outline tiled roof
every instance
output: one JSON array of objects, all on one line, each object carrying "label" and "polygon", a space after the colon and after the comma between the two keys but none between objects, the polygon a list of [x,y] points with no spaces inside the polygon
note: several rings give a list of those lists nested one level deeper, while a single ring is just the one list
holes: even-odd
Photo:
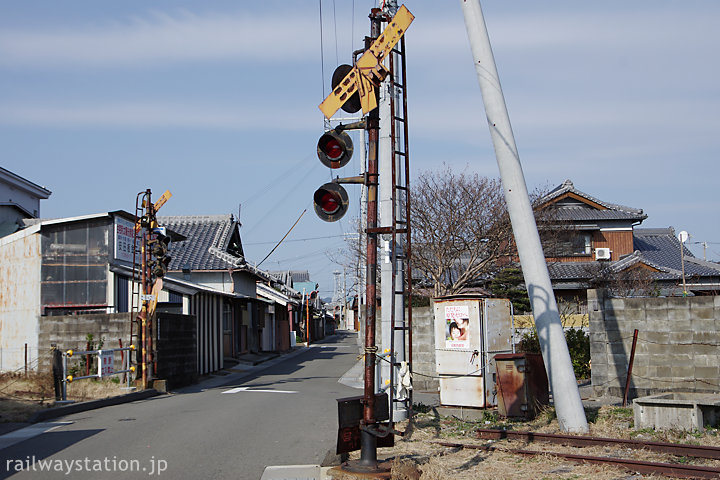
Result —
[{"label": "tiled roof", "polygon": [[591,268],[596,262],[562,262],[560,263],[548,263],[548,270],[553,281],[558,280],[588,280],[592,277]]},{"label": "tiled roof", "polygon": [[308,270],[302,271],[286,270],[288,271],[274,271],[268,272],[273,276],[284,281],[285,279],[292,280],[292,282],[310,282],[310,276]]},{"label": "tiled roof", "polygon": [[553,212],[555,219],[561,221],[594,221],[617,220],[633,220],[645,219],[644,215],[640,216],[635,213],[630,213],[625,211],[608,209],[609,210],[600,210],[587,206],[589,207],[558,208]]},{"label": "tiled roof", "polygon": [[[633,233],[634,239],[634,249],[641,252],[644,257],[655,263],[682,272],[680,249],[680,243],[672,228],[652,229],[635,228]],[[697,276],[720,276],[720,265],[695,258],[687,248],[683,246],[684,250],[686,277]]]},{"label": "tiled roof", "polygon": [[192,270],[224,270],[246,266],[245,257],[228,253],[228,244],[238,225],[231,214],[226,215],[158,217],[158,223],[186,237],[186,241],[170,243],[169,253],[171,260],[169,270],[181,270],[185,268]]},{"label": "tiled roof", "polygon": [[[620,272],[639,262],[649,264],[649,263],[639,255],[630,262],[628,262],[624,259],[619,261],[605,262],[602,265],[598,262],[573,262],[549,264],[548,269],[555,289],[563,285],[576,285],[571,288],[587,288],[587,282],[599,273],[600,269],[606,266],[610,268],[611,272],[616,273]],[[652,272],[652,277],[656,280],[661,281],[663,280],[668,281],[677,280],[681,277],[681,273],[670,269],[662,269],[657,272]]]},{"label": "tiled roof", "polygon": [[[680,244],[671,228],[664,229],[634,229],[634,252],[616,261],[603,263],[615,272],[620,272],[640,263],[650,266],[659,271],[651,273],[654,280],[677,281],[682,278],[682,266],[680,256]],[[601,265],[597,262],[548,263],[550,276],[556,288],[567,281],[586,282]],[[685,273],[686,279],[693,279],[708,280],[720,278],[720,265],[695,258],[689,250],[685,247]]]},{"label": "tiled roof", "polygon": [[594,220],[643,220],[648,217],[643,212],[643,210],[603,201],[575,188],[573,182],[568,179],[551,191],[540,200],[540,204],[545,204],[554,200],[566,194],[571,193],[588,201],[601,206],[607,210],[601,210],[590,206],[581,205],[561,206],[557,210],[556,214],[559,220],[589,221]]}]

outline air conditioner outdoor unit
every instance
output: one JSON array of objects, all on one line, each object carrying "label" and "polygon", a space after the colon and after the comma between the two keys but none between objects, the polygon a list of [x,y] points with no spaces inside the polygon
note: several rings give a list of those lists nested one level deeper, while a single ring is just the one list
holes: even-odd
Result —
[{"label": "air conditioner outdoor unit", "polygon": [[595,251],[595,259],[598,260],[610,260],[611,258],[611,252],[610,248],[596,248]]}]

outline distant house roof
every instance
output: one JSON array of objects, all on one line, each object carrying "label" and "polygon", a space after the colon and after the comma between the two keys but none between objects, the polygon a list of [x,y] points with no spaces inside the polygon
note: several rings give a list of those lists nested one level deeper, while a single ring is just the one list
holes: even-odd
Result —
[{"label": "distant house roof", "polygon": [[6,183],[23,190],[34,197],[40,199],[48,199],[52,192],[46,188],[36,184],[10,171],[0,167],[0,181]]},{"label": "distant house roof", "polygon": [[230,268],[250,271],[262,278],[266,278],[267,274],[253,267],[247,263],[243,251],[238,228],[239,222],[230,214],[222,215],[188,216],[170,216],[157,218],[159,224],[184,236],[188,240],[180,242],[171,242],[169,252],[171,259],[169,270],[178,271],[185,269],[196,271],[228,270]]},{"label": "distant house roof", "polygon": [[[683,271],[680,252],[680,243],[673,228],[635,228],[633,236],[634,249],[642,253],[643,257],[655,263],[679,272]],[[705,261],[695,257],[687,247],[683,246],[686,276],[715,276],[720,275],[720,264]]]},{"label": "distant house roof", "polygon": [[642,209],[633,208],[603,201],[586,193],[576,189],[572,181],[568,179],[540,199],[540,204],[556,206],[555,217],[561,221],[595,221],[622,220],[641,221],[647,218]]},{"label": "distant house roof", "polygon": [[310,282],[310,276],[307,270],[302,271],[292,270],[287,270],[285,271],[271,271],[270,273],[277,278],[286,278],[294,282]]},{"label": "distant house roof", "polygon": [[73,217],[45,219],[30,218],[22,219],[23,228],[16,232],[0,239],[0,242],[11,242],[39,232],[43,228],[58,225],[79,222],[96,220],[106,218],[112,218],[116,216],[124,218],[128,220],[134,221],[135,217],[128,212],[120,210],[107,212],[84,215]]},{"label": "distant house roof", "polygon": [[[644,229],[636,228],[633,233],[634,252],[616,261],[603,262],[615,272],[620,272],[639,264],[643,264],[653,269],[652,276],[656,281],[670,281],[677,282],[682,280],[682,265],[680,255],[680,244],[672,228],[648,228]],[[593,278],[594,273],[599,266],[598,262],[548,263],[548,269],[555,288],[582,288],[587,286],[586,282]],[[720,280],[720,265],[698,259],[684,246],[684,252],[685,274],[686,280],[695,282],[696,286],[700,286],[704,283],[715,284]]]}]

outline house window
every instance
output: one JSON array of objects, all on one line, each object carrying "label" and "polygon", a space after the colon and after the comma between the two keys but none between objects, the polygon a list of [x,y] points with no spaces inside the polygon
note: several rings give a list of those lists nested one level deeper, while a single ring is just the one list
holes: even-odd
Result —
[{"label": "house window", "polygon": [[579,255],[590,255],[592,252],[592,236],[589,232],[560,232],[552,236],[545,244],[546,255],[555,257]]},{"label": "house window", "polygon": [[573,253],[578,253],[590,255],[592,252],[592,244],[591,240],[592,240],[591,234],[587,233],[582,233],[578,235],[577,240],[578,243],[575,249],[576,251]]},{"label": "house window", "polygon": [[52,308],[86,311],[103,310],[107,303],[107,267],[109,259],[109,251],[107,231],[108,227],[103,221],[66,224],[43,229],[42,238],[41,290],[41,302],[45,309]]}]

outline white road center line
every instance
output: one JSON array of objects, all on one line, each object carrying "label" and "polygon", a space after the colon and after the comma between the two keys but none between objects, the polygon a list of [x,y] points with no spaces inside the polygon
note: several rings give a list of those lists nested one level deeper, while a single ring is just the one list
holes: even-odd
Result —
[{"label": "white road center line", "polygon": [[296,391],[277,390],[261,389],[250,389],[250,387],[238,387],[232,389],[221,392],[223,394],[232,394],[242,392],[250,392],[271,393],[275,393],[292,394],[299,393]]}]

